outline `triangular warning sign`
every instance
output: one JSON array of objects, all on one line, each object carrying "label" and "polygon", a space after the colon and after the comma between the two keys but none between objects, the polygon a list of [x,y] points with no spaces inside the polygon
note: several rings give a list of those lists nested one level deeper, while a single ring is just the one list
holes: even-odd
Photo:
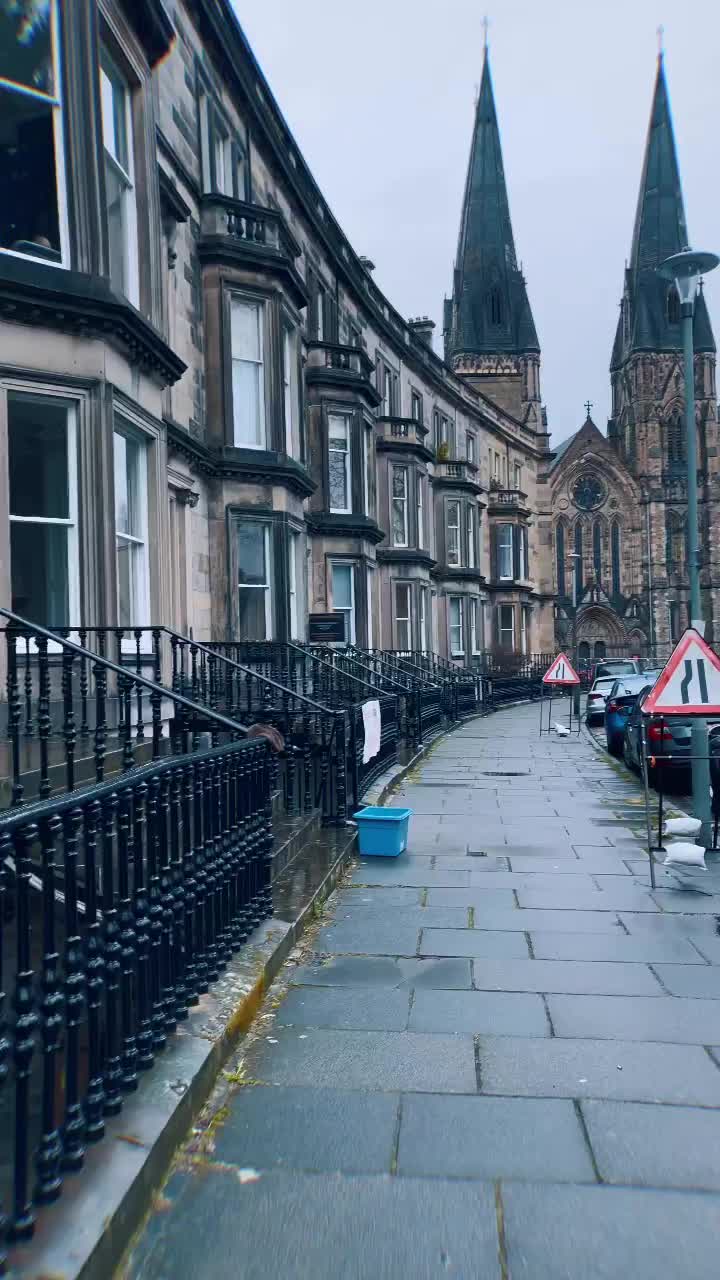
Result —
[{"label": "triangular warning sign", "polygon": [[541,681],[545,684],[550,684],[573,685],[580,684],[580,679],[569,660],[564,653],[560,653],[543,676]]},{"label": "triangular warning sign", "polygon": [[696,630],[689,628],[680,639],[656,683],[645,699],[642,707],[643,713],[684,716],[720,714],[720,660]]}]

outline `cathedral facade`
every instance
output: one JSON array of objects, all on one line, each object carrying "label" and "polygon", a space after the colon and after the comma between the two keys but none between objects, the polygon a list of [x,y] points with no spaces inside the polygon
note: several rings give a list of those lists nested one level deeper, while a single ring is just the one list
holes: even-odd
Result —
[{"label": "cathedral facade", "polygon": [[[667,257],[687,247],[688,235],[662,55],[658,66],[629,263],[626,267],[618,323],[611,359],[612,408],[606,436],[595,425],[589,413],[578,431],[556,448],[544,476],[546,508],[538,514],[555,590],[555,635],[557,646],[572,648],[580,661],[606,655],[639,653],[663,659],[689,622],[687,503],[682,342],[679,299],[674,285],[663,281],[656,270]],[[717,530],[720,495],[715,378],[715,344],[702,288],[694,311],[695,383],[702,596],[707,638],[720,639],[720,535]]]}]

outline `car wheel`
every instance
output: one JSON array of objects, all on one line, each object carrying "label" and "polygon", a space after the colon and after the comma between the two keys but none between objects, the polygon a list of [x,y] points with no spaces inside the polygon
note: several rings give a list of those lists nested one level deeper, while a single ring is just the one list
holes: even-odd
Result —
[{"label": "car wheel", "polygon": [[607,735],[606,743],[608,752],[615,757],[619,757],[622,753],[622,741],[615,735]]}]

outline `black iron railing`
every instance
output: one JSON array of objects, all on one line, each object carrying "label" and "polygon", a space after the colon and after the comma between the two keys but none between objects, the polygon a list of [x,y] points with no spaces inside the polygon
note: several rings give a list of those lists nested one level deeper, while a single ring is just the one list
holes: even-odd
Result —
[{"label": "black iron railing", "polygon": [[[200,753],[157,761],[87,790],[27,805],[0,816],[0,955],[6,958],[0,993],[0,1144],[5,1145],[1,1167],[11,1167],[11,1187],[2,1189],[8,1216],[2,1234],[19,1241],[33,1234],[36,1205],[58,1198],[66,1173],[82,1167],[87,1145],[103,1138],[105,1116],[117,1114],[168,1038],[258,923],[271,914],[271,759],[265,740],[235,741]],[[15,1017],[7,1018],[8,996]]]}]

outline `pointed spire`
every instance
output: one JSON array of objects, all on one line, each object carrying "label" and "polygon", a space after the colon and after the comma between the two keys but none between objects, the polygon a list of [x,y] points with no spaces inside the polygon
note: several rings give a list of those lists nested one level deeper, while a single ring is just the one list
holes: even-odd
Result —
[{"label": "pointed spire", "polygon": [[631,269],[635,271],[656,268],[665,258],[687,247],[688,241],[680,177],[665,75],[663,54],[660,50],[636,216],[631,253]]},{"label": "pointed spire", "polygon": [[461,220],[455,269],[450,331],[448,335],[448,356],[461,352],[514,354],[539,351],[539,345],[522,275],[518,267],[510,214],[488,53],[485,45],[482,77],[477,103]]},{"label": "pointed spire", "polygon": [[[670,297],[671,287],[657,275],[657,267],[669,256],[687,247],[689,242],[664,64],[664,54],[660,44],[657,62],[657,69],[634,227],[630,261],[625,270],[625,288],[611,361],[611,368],[616,369],[635,351],[657,352],[678,350],[682,344],[678,309]],[[697,302],[694,321],[696,351],[713,351],[715,346],[705,301],[701,294]]]}]

